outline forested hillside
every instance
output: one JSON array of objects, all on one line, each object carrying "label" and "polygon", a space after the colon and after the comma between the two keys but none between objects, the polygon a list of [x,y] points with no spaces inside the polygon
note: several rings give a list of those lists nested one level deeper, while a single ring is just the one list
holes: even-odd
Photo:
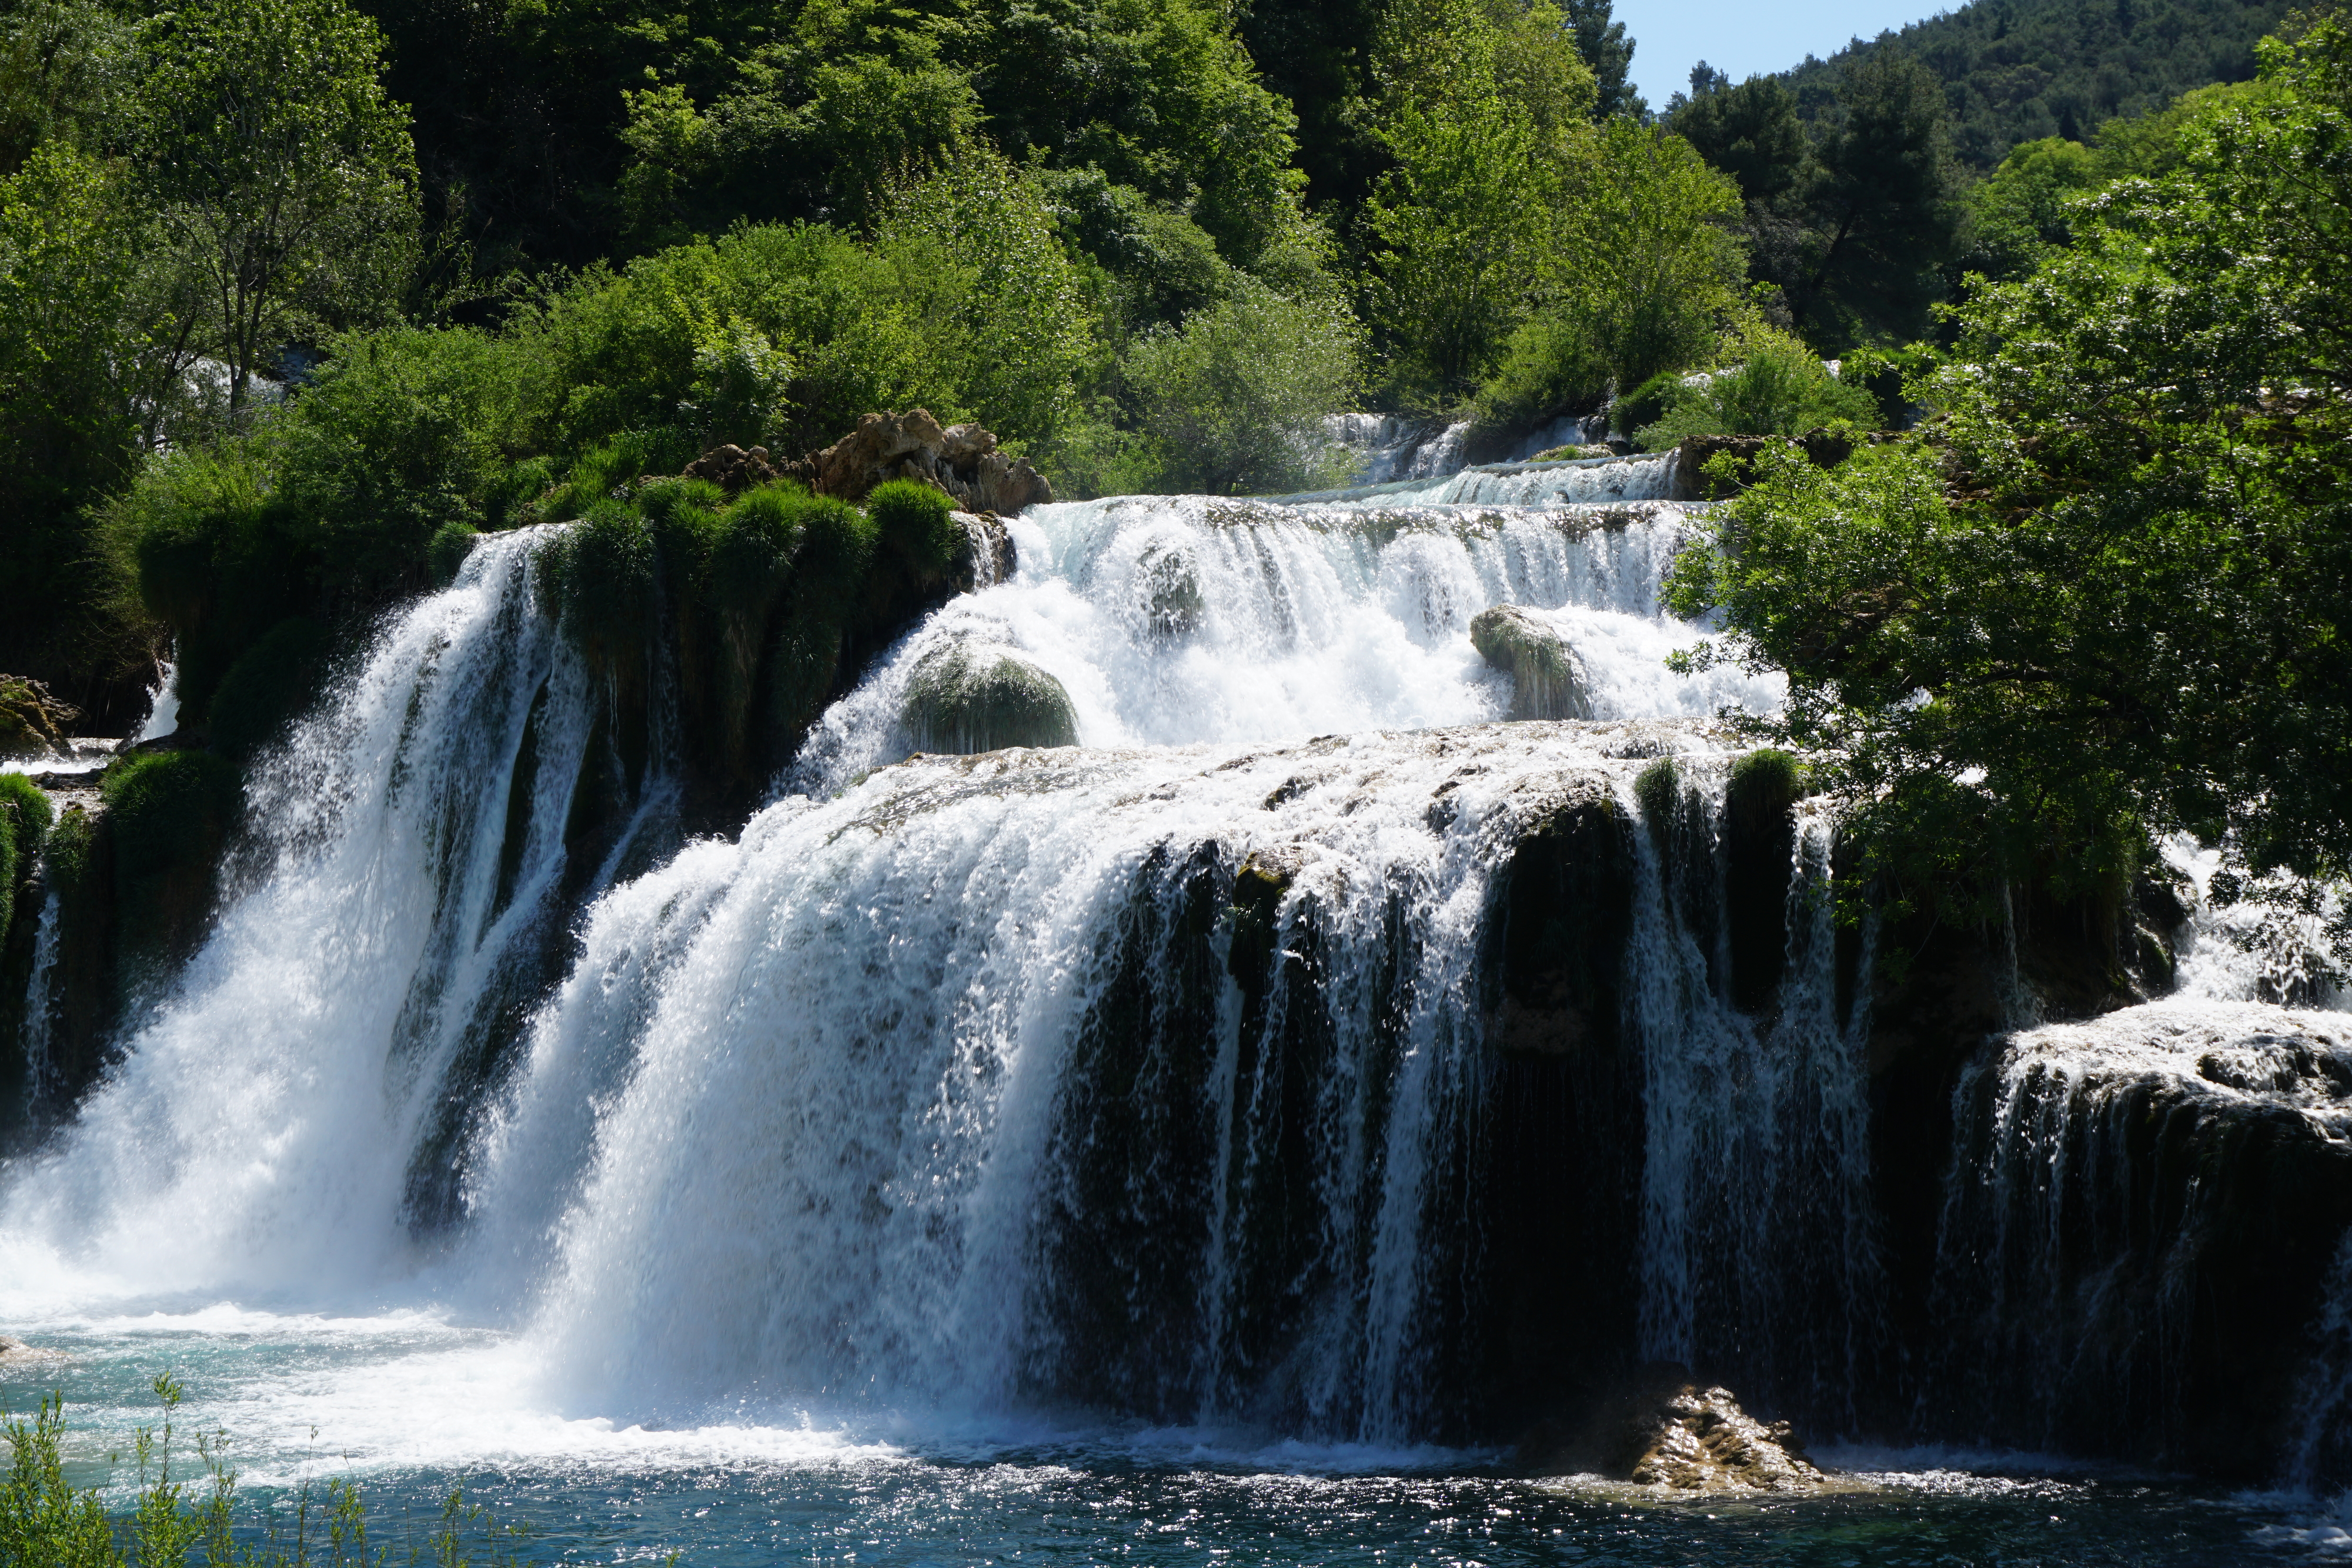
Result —
[{"label": "forested hillside", "polygon": [[1948,106],[1954,152],[1973,168],[1990,171],[2018,143],[2053,136],[2080,141],[2104,120],[2159,110],[2183,92],[2213,83],[2244,81],[2255,75],[2254,42],[2277,26],[2291,6],[2282,0],[1973,0],[1964,5],[1802,64],[1782,74],[1808,122],[1835,116],[1837,85],[1848,67],[1890,45],[1924,63],[1942,83]]}]

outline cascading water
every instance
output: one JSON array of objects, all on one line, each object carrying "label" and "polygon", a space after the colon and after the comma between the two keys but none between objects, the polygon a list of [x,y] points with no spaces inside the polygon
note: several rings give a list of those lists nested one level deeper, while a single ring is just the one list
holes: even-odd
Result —
[{"label": "cascading water", "polygon": [[63,1147],[16,1172],[8,1190],[7,1275],[19,1283],[87,1278],[119,1290],[286,1289],[320,1276],[361,1281],[405,1265],[403,1210],[418,1150],[442,1134],[454,1068],[487,1023],[528,932],[556,915],[568,795],[591,730],[592,696],[578,664],[537,610],[530,586],[532,538],[520,534],[488,541],[452,589],[422,601],[386,627],[363,664],[269,764],[257,769],[250,812],[258,828],[210,938],[127,1041],[123,1065],[90,1097]]},{"label": "cascading water", "polygon": [[[734,839],[679,840],[662,667],[646,671],[651,737],[635,745],[532,587],[541,531],[486,538],[452,587],[400,614],[254,787],[251,836],[208,939],[53,1146],[6,1171],[0,1223],[0,1319],[100,1338],[154,1307],[177,1333],[223,1312],[289,1357],[345,1356],[344,1394],[270,1368],[239,1375],[272,1420],[367,1427],[331,1440],[427,1469],[512,1455],[848,1451],[806,1430],[997,1433],[1038,1419],[1342,1446],[1498,1439],[1644,1361],[1679,1360],[1830,1432],[1968,1382],[1905,1361],[1873,1154],[1872,935],[1832,925],[1835,823],[1801,794],[1744,793],[1719,709],[1770,711],[1777,678],[1670,673],[1664,655],[1706,634],[1662,612],[1661,581],[1695,515],[1661,457],[1475,470],[1284,502],[1141,497],[1043,507],[1012,523],[1017,570],[953,600],[877,657]],[[2063,1231],[2077,1200],[2033,1184],[2034,1127],[2107,1112],[2035,1113],[2030,1042],[1977,1062],[1961,1083],[1941,1279],[2009,1258],[1999,1309],[2096,1328],[2093,1297],[2034,1273],[2021,1226]],[[1066,694],[1077,747],[919,757],[909,693],[926,661],[961,647],[1017,657]],[[1506,723],[1513,685],[1470,642],[1472,618],[1507,603],[1562,643],[1593,720]],[[1989,1349],[1980,1303],[1956,1286],[1937,1299],[1952,1343]],[[2006,1394],[1920,1431],[2017,1434]],[[383,1414],[423,1398],[466,1414],[447,1437]],[[1968,1151],[2002,1148],[2010,1175],[1971,1185]]]}]

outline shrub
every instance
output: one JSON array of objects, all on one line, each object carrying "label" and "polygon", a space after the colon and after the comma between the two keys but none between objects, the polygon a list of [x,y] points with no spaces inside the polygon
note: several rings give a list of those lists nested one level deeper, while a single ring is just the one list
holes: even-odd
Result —
[{"label": "shrub", "polygon": [[1260,285],[1244,284],[1230,298],[1190,319],[1181,332],[1150,336],[1138,343],[1123,366],[1144,431],[1158,449],[1164,486],[1221,494],[1306,488],[1326,477],[1325,415],[1352,405],[1357,385],[1357,346],[1352,325],[1335,308],[1288,300]]},{"label": "shrub", "polygon": [[40,848],[52,825],[51,807],[45,793],[21,773],[0,774],[0,941],[5,941],[10,927],[19,885],[37,859]]},{"label": "shrub", "polygon": [[1841,420],[1874,428],[1881,417],[1876,401],[1865,388],[1843,384],[1813,352],[1791,334],[1761,324],[1748,326],[1731,340],[1738,361],[1705,379],[1685,381],[1665,394],[1665,410],[1657,420],[1636,430],[1634,438],[1646,449],[1658,450],[1693,435],[1794,435]]},{"label": "shrub", "polygon": [[929,583],[948,577],[967,544],[962,528],[950,517],[950,501],[944,493],[920,481],[899,479],[879,485],[867,496],[866,506],[881,544],[918,582]]},{"label": "shrub", "polygon": [[131,755],[110,765],[100,788],[108,810],[105,829],[111,849],[118,941],[133,979],[142,968],[176,957],[191,946],[211,904],[218,860],[240,803],[238,769],[225,758],[193,750]]}]

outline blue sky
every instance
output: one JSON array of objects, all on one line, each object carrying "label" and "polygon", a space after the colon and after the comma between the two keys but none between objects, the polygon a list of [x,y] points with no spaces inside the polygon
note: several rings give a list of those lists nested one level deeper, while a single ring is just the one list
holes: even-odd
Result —
[{"label": "blue sky", "polygon": [[1801,0],[1796,5],[1763,4],[1756,0],[1615,0],[1613,16],[1623,22],[1636,47],[1631,75],[1655,110],[1675,91],[1685,89],[1691,66],[1702,59],[1738,80],[1752,73],[1775,71],[1795,65],[1809,53],[1827,57],[1857,35],[1866,38],[1957,5],[1959,0]]}]

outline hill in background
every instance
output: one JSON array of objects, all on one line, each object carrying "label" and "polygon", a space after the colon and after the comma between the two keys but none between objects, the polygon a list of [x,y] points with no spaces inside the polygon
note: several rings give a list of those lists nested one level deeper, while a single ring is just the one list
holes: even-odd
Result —
[{"label": "hill in background", "polygon": [[1796,93],[1801,115],[1809,121],[1832,112],[1841,70],[1891,42],[1921,60],[1945,83],[1953,150],[1965,163],[1989,171],[2017,143],[2056,135],[2080,141],[2101,121],[2163,108],[2183,92],[2213,83],[2246,80],[2254,74],[2254,41],[2275,29],[2291,6],[2282,0],[1979,0],[1850,47],[1825,59],[1811,57],[1780,76]]}]

